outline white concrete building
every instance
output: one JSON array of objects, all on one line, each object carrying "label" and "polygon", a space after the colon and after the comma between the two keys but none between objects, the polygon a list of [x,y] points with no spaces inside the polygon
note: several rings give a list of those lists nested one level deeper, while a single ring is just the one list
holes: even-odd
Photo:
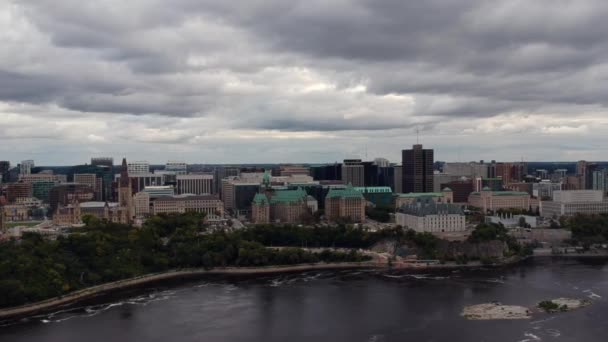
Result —
[{"label": "white concrete building", "polygon": [[562,182],[552,182],[548,180],[544,180],[538,183],[533,183],[533,196],[540,199],[548,198],[552,198],[554,192],[562,190]]},{"label": "white concrete building", "polygon": [[177,194],[193,194],[198,195],[209,194],[213,194],[215,189],[214,182],[214,178],[213,174],[196,174],[180,175],[179,173],[176,177],[177,189]]},{"label": "white concrete building", "polygon": [[32,160],[24,160],[20,163],[19,168],[19,174],[22,175],[30,175],[32,170],[33,167],[34,169],[34,161]]},{"label": "white concrete building", "polygon": [[532,228],[536,228],[538,225],[538,218],[535,216],[524,215],[520,215],[504,214],[505,215],[491,216],[485,216],[485,222],[490,223],[501,224],[508,228],[514,228],[519,227],[521,219],[522,218],[524,219],[526,224],[527,224]]},{"label": "white concrete building", "polygon": [[224,205],[217,195],[206,195],[202,196],[190,195],[177,195],[175,196],[166,196],[155,198],[150,200],[150,204],[151,214],[155,215],[162,213],[174,213],[197,212],[206,214],[206,220],[211,221],[216,221],[224,218]]},{"label": "white concrete building", "polygon": [[173,186],[147,186],[140,192],[148,193],[151,198],[155,197],[166,196],[172,196],[175,194],[175,190]]},{"label": "white concrete building", "polygon": [[555,191],[553,195],[553,201],[541,201],[540,206],[541,216],[549,218],[565,216],[571,216],[577,214],[593,214],[608,213],[608,202],[605,197],[603,191],[599,190],[572,190],[570,191]]},{"label": "white concrete building", "polygon": [[388,167],[390,166],[390,162],[388,159],[384,158],[375,158],[373,163],[379,167]]},{"label": "white concrete building", "polygon": [[[132,174],[128,173],[132,183],[134,193],[142,191],[145,187],[152,186],[160,186],[164,185],[164,176],[161,174],[148,173],[136,174]],[[120,181],[120,174],[115,174],[115,181],[118,182]]]},{"label": "white concrete building", "polygon": [[433,233],[454,232],[466,231],[466,225],[465,216],[460,206],[447,203],[436,203],[432,198],[420,198],[411,204],[405,205],[398,209],[395,215],[396,224],[406,228],[412,229],[418,232],[429,232]]},{"label": "white concrete building", "polygon": [[127,167],[129,176],[135,175],[138,174],[146,174],[150,173],[150,166],[148,161],[135,161],[131,162],[128,162]]},{"label": "white concrete building", "polygon": [[452,176],[466,177],[471,178],[477,177],[488,178],[488,165],[475,162],[454,162],[452,163],[446,163],[443,169],[443,173],[448,174]]},{"label": "white concrete building", "polygon": [[165,171],[172,172],[173,172],[177,175],[183,175],[187,174],[187,165],[185,162],[175,161],[168,161],[165,166]]}]

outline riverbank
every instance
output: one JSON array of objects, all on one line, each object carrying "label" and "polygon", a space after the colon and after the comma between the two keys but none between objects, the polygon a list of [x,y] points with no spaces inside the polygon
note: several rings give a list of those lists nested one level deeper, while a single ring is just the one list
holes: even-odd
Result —
[{"label": "riverbank", "polygon": [[207,269],[186,269],[174,270],[155,274],[151,274],[90,287],[67,294],[63,296],[51,298],[46,300],[15,307],[0,309],[0,320],[16,319],[50,311],[58,307],[69,305],[89,299],[93,297],[117,291],[166,281],[184,279],[184,280],[200,278],[207,276],[248,276],[267,275],[285,273],[296,273],[309,271],[330,270],[375,269],[382,269],[398,271],[418,272],[423,271],[433,271],[458,270],[486,268],[497,268],[513,266],[528,259],[530,257],[513,257],[497,264],[485,265],[477,261],[472,261],[467,264],[428,262],[406,262],[390,264],[376,261],[355,263],[324,263],[283,266],[251,267],[234,267]]},{"label": "riverbank", "polygon": [[256,275],[303,272],[317,270],[337,270],[366,269],[381,268],[376,264],[368,262],[362,262],[360,263],[326,263],[260,267],[251,268],[247,267],[237,267],[206,269],[196,269],[174,270],[155,274],[151,274],[90,287],[67,294],[63,296],[51,298],[46,300],[28,304],[22,306],[0,309],[0,320],[15,319],[30,316],[36,314],[43,313],[58,307],[73,304],[99,295],[144,285],[148,285],[164,281],[180,279],[193,279],[206,276],[231,275]]}]

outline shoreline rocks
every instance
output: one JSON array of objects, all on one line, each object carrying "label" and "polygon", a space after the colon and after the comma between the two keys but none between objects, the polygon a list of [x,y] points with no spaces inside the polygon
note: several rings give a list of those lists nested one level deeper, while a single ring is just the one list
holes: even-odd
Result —
[{"label": "shoreline rocks", "polygon": [[527,319],[531,319],[531,311],[527,308],[522,306],[504,305],[500,303],[488,303],[484,304],[479,304],[465,307],[461,315],[467,319],[472,320],[504,320]]}]

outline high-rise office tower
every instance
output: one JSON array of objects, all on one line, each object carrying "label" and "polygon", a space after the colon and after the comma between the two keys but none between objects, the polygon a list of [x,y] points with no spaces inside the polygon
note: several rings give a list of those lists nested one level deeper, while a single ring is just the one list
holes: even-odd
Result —
[{"label": "high-rise office tower", "polygon": [[133,162],[129,162],[127,166],[128,168],[128,174],[132,175],[139,174],[146,174],[150,173],[150,166],[148,161],[135,161]]},{"label": "high-rise office tower", "polygon": [[9,161],[0,161],[0,183],[4,182],[8,182],[9,177],[10,163]]},{"label": "high-rise office tower", "polygon": [[342,176],[342,181],[346,184],[350,184],[356,187],[361,187],[365,186],[365,167],[360,159],[345,159],[341,170]]},{"label": "high-rise office tower", "polygon": [[165,166],[165,171],[173,172],[177,175],[186,175],[187,173],[187,165],[185,162],[177,161],[168,161]]},{"label": "high-rise office tower", "polygon": [[177,190],[177,194],[193,194],[195,195],[212,194],[215,192],[214,181],[214,174],[191,174],[187,175],[176,175]]},{"label": "high-rise office tower", "polygon": [[403,182],[402,180],[403,193],[412,193],[433,192],[433,173],[434,153],[433,149],[423,149],[423,145],[417,144],[411,149],[402,151],[402,162]]},{"label": "high-rise office tower", "polygon": [[91,165],[96,166],[99,171],[96,171],[97,177],[101,178],[102,186],[102,193],[101,197],[103,201],[111,201],[115,200],[113,196],[112,184],[114,180],[114,173],[113,158],[109,157],[96,157],[91,159]]},{"label": "high-rise office tower", "polygon": [[34,161],[32,160],[25,160],[21,162],[19,170],[21,175],[27,175],[31,174],[32,169],[34,166]]}]

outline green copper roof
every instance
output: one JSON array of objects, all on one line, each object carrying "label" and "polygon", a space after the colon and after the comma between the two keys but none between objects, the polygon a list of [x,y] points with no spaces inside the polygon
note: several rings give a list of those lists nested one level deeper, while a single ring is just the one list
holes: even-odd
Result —
[{"label": "green copper roof", "polygon": [[396,194],[398,197],[403,198],[412,198],[431,197],[443,197],[444,195],[443,193],[439,192],[429,192],[427,193],[402,193]]},{"label": "green copper roof", "polygon": [[[492,191],[492,196],[520,196],[524,195],[528,196],[530,194],[526,192],[510,191]],[[472,192],[471,195],[478,195],[481,193],[479,192]]]},{"label": "green copper roof", "polygon": [[281,190],[275,191],[270,200],[270,204],[285,203],[292,203],[306,200],[307,194],[303,189],[299,188],[295,190]]},{"label": "green copper roof", "polygon": [[354,187],[354,190],[364,193],[392,193],[392,189],[389,187],[380,186],[378,187]]},{"label": "green copper roof", "polygon": [[261,193],[257,193],[254,197],[253,202],[254,204],[261,205],[267,205],[269,204],[268,199],[266,195]]},{"label": "green copper roof", "polygon": [[327,198],[363,198],[363,194],[355,189],[350,183],[346,188],[342,189],[333,189],[335,188],[330,189],[326,197]]},{"label": "green copper roof", "polygon": [[526,192],[512,191],[499,191],[501,192],[496,192],[492,195],[497,196],[506,196],[523,195],[528,195],[530,194]]}]

